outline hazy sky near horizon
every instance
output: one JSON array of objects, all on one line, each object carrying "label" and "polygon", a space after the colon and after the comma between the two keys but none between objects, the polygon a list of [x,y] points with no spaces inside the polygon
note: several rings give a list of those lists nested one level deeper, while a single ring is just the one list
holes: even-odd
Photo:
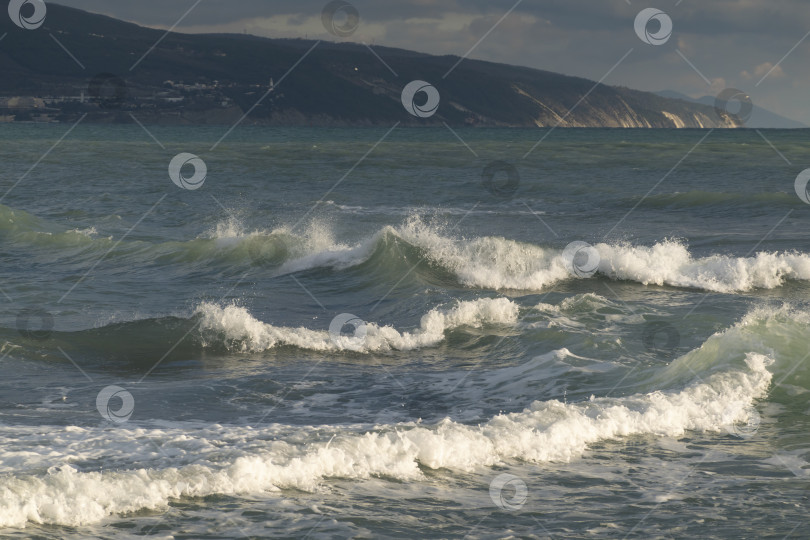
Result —
[{"label": "hazy sky near horizon", "polygon": [[[472,49],[468,57],[526,66],[568,74],[649,91],[674,90],[696,97],[715,94],[730,86],[747,92],[755,104],[810,125],[810,66],[810,4],[805,0],[663,0],[522,0],[454,0],[349,0],[360,14],[361,24],[351,36],[339,39],[326,31],[320,16],[326,1],[296,0],[201,0],[175,28],[181,32],[243,32],[266,37],[301,37],[358,42],[404,48],[434,54],[463,55]],[[101,0],[60,0],[56,3],[105,14],[155,28],[171,28],[197,0],[140,0],[136,2]],[[673,33],[664,45],[651,45],[640,40],[634,29],[634,21],[640,10],[653,7],[665,12],[672,21]],[[658,25],[653,21],[647,29],[654,33]]]}]

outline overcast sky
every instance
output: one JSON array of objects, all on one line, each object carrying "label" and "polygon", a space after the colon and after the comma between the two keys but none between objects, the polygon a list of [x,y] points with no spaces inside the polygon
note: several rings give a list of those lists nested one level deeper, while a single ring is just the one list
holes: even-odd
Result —
[{"label": "overcast sky", "polygon": [[[338,38],[326,32],[320,16],[326,1],[296,0],[202,0],[175,28],[183,32],[245,32],[266,37],[303,37],[353,41],[405,48],[433,54],[464,54],[473,47],[469,57],[534,67],[600,81],[614,66],[604,83],[652,91],[675,90],[696,97],[716,94],[730,86],[747,92],[755,104],[810,125],[810,36],[810,3],[806,0],[618,0],[523,0],[504,18],[517,0],[349,0],[360,14],[361,24],[350,37]],[[196,0],[62,0],[56,2],[157,28],[170,28],[195,4]],[[662,45],[645,44],[637,35],[633,23],[640,10],[654,6],[672,19],[672,37]],[[655,34],[660,24],[653,21],[646,29]],[[632,52],[617,65],[631,48]]]}]

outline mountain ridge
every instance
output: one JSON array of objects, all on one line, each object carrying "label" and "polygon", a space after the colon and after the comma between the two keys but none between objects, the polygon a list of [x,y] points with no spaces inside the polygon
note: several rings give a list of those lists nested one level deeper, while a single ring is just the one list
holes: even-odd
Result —
[{"label": "mountain ridge", "polygon": [[[619,127],[674,128],[742,127],[735,115],[719,113],[711,106],[688,103],[637,90],[594,83],[590,80],[531,68],[465,58],[448,76],[444,76],[460,57],[449,55],[439,56],[377,45],[370,51],[366,45],[298,39],[265,38],[239,34],[169,34],[150,50],[165,32],[51,3],[43,26],[34,31],[17,28],[9,18],[0,17],[0,34],[8,34],[0,44],[0,67],[6,75],[0,82],[0,120],[70,121],[85,113],[90,122],[131,122],[131,114],[147,124],[229,124],[248,113],[245,123],[262,125],[389,126],[397,121],[406,126],[434,125],[514,127]],[[401,103],[403,88],[414,79],[433,84],[440,99],[435,114],[410,114]],[[299,64],[285,78],[285,73],[300,60]],[[305,51],[314,47],[302,61]]]}]

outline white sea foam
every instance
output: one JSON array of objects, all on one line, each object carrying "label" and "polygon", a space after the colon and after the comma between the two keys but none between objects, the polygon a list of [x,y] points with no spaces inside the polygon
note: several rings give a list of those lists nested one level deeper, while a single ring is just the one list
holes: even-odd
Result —
[{"label": "white sea foam", "polygon": [[[756,288],[772,289],[780,286],[789,280],[810,280],[810,255],[803,253],[770,253],[762,252],[750,257],[734,257],[723,255],[694,258],[683,244],[673,241],[662,241],[649,247],[624,244],[616,245],[601,243],[594,246],[599,254],[598,274],[614,279],[635,281],[647,285],[651,284],[695,288],[718,292],[746,291]],[[427,250],[429,257],[455,273],[464,285],[495,289],[542,290],[557,282],[567,279],[576,279],[567,271],[561,251],[496,237],[473,238],[466,241],[455,240],[439,235],[435,230],[409,225],[399,231],[404,238]]]},{"label": "white sea foam", "polygon": [[[556,400],[536,401],[520,412],[498,415],[483,423],[471,426],[447,419],[433,426],[415,423],[368,426],[205,426],[189,423],[131,427],[101,428],[4,426],[0,438],[0,527],[23,527],[29,522],[76,526],[97,522],[112,514],[165,508],[171,499],[215,495],[255,495],[290,488],[313,491],[330,478],[361,480],[374,477],[413,481],[424,479],[420,467],[467,472],[515,459],[538,463],[577,459],[595,442],[633,435],[680,437],[688,430],[718,432],[727,436],[731,425],[748,421],[753,401],[767,396],[774,373],[793,372],[810,316],[787,308],[753,310],[738,324],[709,338],[701,347],[676,360],[649,381],[661,390],[613,398],[596,398],[567,404]],[[139,468],[84,472],[70,463],[97,463],[104,459],[136,461]],[[472,319],[462,312],[479,313],[471,304],[462,309],[433,315],[447,326]],[[562,350],[547,354],[549,360],[570,354]]]},{"label": "white sea foam", "polygon": [[479,300],[458,302],[454,307],[445,310],[433,309],[421,318],[420,327],[412,332],[401,332],[390,326],[380,326],[371,322],[365,324],[366,334],[362,340],[344,336],[331,337],[327,330],[281,327],[260,321],[251,315],[244,307],[232,305],[223,307],[209,303],[202,303],[196,311],[201,317],[200,327],[206,340],[224,338],[231,348],[243,351],[263,351],[277,346],[288,345],[306,349],[324,351],[349,350],[359,352],[387,351],[392,349],[409,350],[433,346],[444,340],[445,332],[464,326],[477,327],[496,324],[513,324],[517,321],[519,308],[517,304],[505,298],[484,298]]},{"label": "white sea foam", "polygon": [[538,290],[570,276],[558,251],[499,237],[454,238],[442,235],[438,229],[427,225],[417,218],[413,218],[395,230],[397,234],[410,243],[424,250],[426,257],[453,272],[464,285],[497,289],[515,289]]},{"label": "white sea foam", "polygon": [[[400,226],[383,228],[364,240],[351,244],[336,243],[328,226],[314,225],[300,237],[292,236],[287,230],[279,229],[271,234],[286,234],[290,249],[289,257],[279,270],[280,274],[320,267],[346,268],[366,262],[379,244],[389,235],[402,240],[421,250],[425,258],[454,274],[461,284],[471,287],[494,289],[543,290],[562,280],[577,279],[567,270],[561,249],[549,248],[499,237],[477,237],[467,238],[449,235],[440,228],[423,222],[419,217],[412,217]],[[810,254],[794,252],[776,253],[761,252],[749,257],[736,257],[718,254],[696,259],[681,242],[666,240],[650,246],[599,243],[594,246],[600,257],[597,275],[648,284],[695,288],[718,292],[746,291],[756,288],[776,288],[791,280],[810,280]],[[222,233],[230,231],[226,226]]]},{"label": "white sea foam", "polygon": [[[513,459],[533,462],[566,461],[579,457],[593,442],[635,434],[681,437],[686,430],[719,431],[736,422],[746,421],[751,401],[766,394],[772,376],[767,367],[772,360],[756,352],[746,356],[744,365],[719,371],[681,390],[661,391],[622,398],[592,398],[584,402],[537,401],[521,412],[497,416],[476,427],[446,419],[434,427],[409,423],[361,430],[343,426],[321,426],[321,430],[336,436],[306,443],[266,442],[278,434],[278,427],[259,429],[215,426],[208,430],[190,430],[199,437],[233,441],[225,453],[219,444],[191,444],[188,429],[127,430],[119,428],[112,442],[101,434],[72,433],[69,427],[53,444],[68,444],[71,457],[82,460],[81,447],[94,454],[102,447],[123,453],[115,444],[124,445],[128,454],[137,449],[153,454],[142,438],[166,441],[177,466],[83,473],[67,463],[46,473],[17,471],[0,479],[0,526],[21,527],[30,522],[76,526],[99,521],[112,514],[165,507],[172,498],[218,495],[255,494],[287,488],[314,490],[327,478],[362,479],[377,477],[416,481],[424,477],[419,467],[467,471]],[[312,428],[289,428],[303,431],[290,441],[312,439]],[[57,458],[60,449],[54,449],[49,458]]]},{"label": "white sea foam", "polygon": [[[227,219],[219,222],[209,230],[204,233],[200,238],[215,240],[217,248],[234,248],[240,245],[260,244],[271,239],[284,247],[288,257],[294,260],[323,253],[348,251],[352,248],[337,241],[334,236],[334,232],[328,224],[315,220],[309,223],[299,234],[295,234],[287,227],[278,227],[271,230],[256,229],[248,230],[240,219],[235,216],[231,216]],[[319,266],[320,261],[316,259],[309,267]]]},{"label": "white sea foam", "polygon": [[[195,254],[200,248],[199,239],[214,240],[212,252],[203,252],[200,256],[233,253],[248,259],[251,253],[266,257],[268,251],[273,273],[282,274],[318,268],[344,269],[365,263],[385,241],[398,239],[421,251],[420,256],[451,273],[464,286],[497,290],[546,290],[562,280],[579,279],[568,271],[560,248],[551,248],[495,236],[467,237],[449,233],[440,227],[426,223],[418,216],[412,216],[399,226],[386,226],[359,240],[346,242],[336,239],[336,231],[330,223],[314,220],[299,232],[282,226],[269,230],[247,230],[239,219],[231,218],[221,222],[199,238],[186,244]],[[666,239],[650,246],[599,243],[594,246],[600,259],[596,276],[633,281],[647,285],[686,287],[726,293],[745,291],[757,288],[772,289],[792,280],[810,281],[810,254],[798,252],[760,252],[746,258],[717,254],[696,258],[683,243]],[[77,238],[99,240],[95,228],[65,231],[40,231],[33,217],[22,213],[21,225],[10,219],[23,234],[34,234],[30,241],[45,241],[52,237],[69,246],[74,246]],[[14,216],[15,212],[3,206],[0,212]],[[170,243],[175,250],[184,244]]]},{"label": "white sea foam", "polygon": [[600,244],[596,246],[601,258],[599,272],[612,278],[636,281],[645,284],[668,285],[682,287],[690,287],[719,292],[745,291],[755,288],[771,289],[781,286],[786,280],[810,280],[810,255],[802,253],[771,253],[761,252],[751,257],[733,257],[717,255],[695,259],[683,244],[669,240],[648,247]]},{"label": "white sea foam", "polygon": [[98,235],[98,230],[94,227],[90,227],[83,229],[78,229],[78,228],[66,231],[66,234],[76,234],[84,236],[91,238]]}]

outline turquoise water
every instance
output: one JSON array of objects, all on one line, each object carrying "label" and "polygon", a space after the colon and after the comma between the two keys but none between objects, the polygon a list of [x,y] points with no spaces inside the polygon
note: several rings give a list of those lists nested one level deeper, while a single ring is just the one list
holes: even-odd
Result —
[{"label": "turquoise water", "polygon": [[[67,125],[0,125],[0,357],[0,536],[16,538],[472,537],[701,537],[746,538],[802,536],[806,525],[810,413],[807,336],[810,332],[810,208],[794,192],[794,179],[808,166],[804,131],[556,130],[525,156],[546,130],[344,129],[239,128],[212,150],[223,128],[148,127],[157,142],[137,126],[78,126],[60,142]],[[168,177],[169,162],[182,151],[200,156],[208,171],[200,189],[182,190]]]}]

